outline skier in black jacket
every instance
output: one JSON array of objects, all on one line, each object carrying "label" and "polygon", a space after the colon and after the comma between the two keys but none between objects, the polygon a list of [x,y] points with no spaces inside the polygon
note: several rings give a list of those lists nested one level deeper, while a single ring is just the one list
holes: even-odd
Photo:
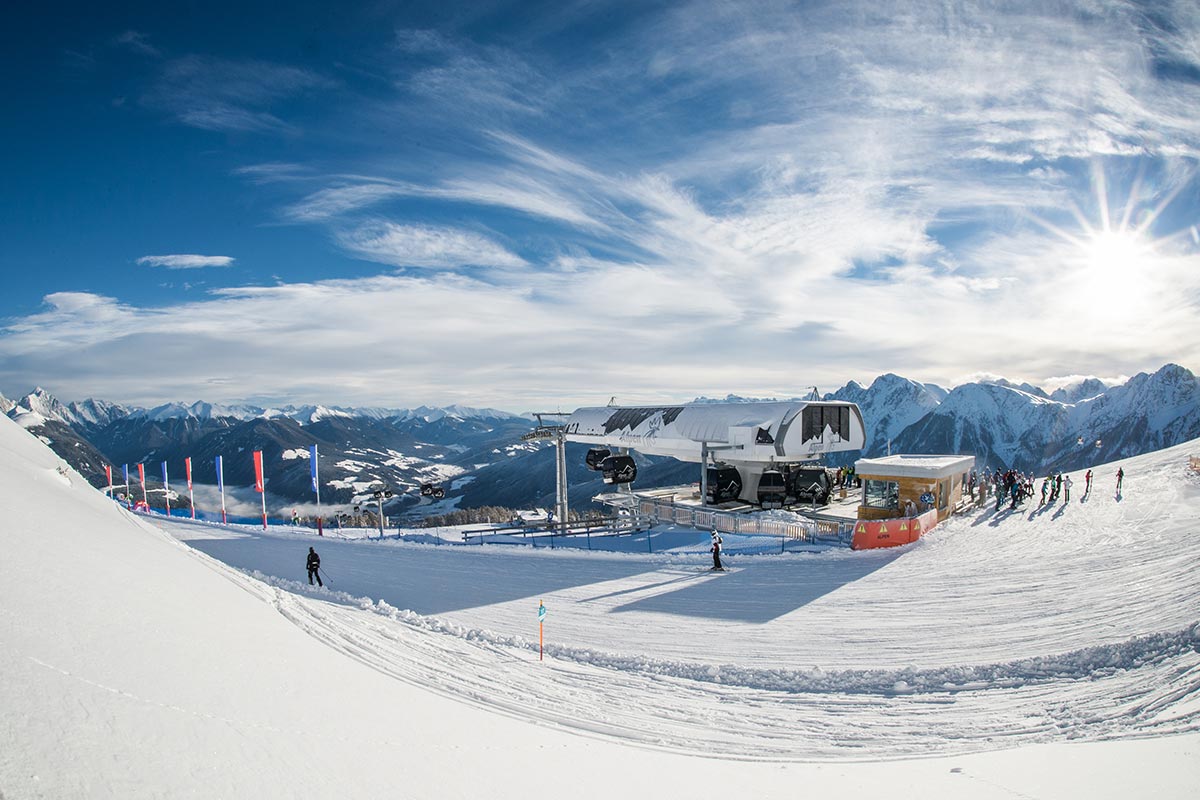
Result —
[{"label": "skier in black jacket", "polygon": [[311,546],[307,558],[307,566],[309,582],[312,586],[314,577],[318,586],[323,587],[323,583],[319,574],[320,560],[319,556]]},{"label": "skier in black jacket", "polygon": [[722,540],[715,528],[711,534],[711,542],[712,540],[711,550],[713,557],[713,570],[723,571],[723,567],[721,562],[720,555],[722,547]]}]

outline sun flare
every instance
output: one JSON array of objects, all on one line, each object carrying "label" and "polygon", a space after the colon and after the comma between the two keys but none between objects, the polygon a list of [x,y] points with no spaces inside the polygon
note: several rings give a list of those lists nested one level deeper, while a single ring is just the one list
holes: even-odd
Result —
[{"label": "sun flare", "polygon": [[1120,231],[1098,231],[1083,246],[1086,267],[1094,279],[1101,279],[1141,273],[1152,253],[1149,245],[1138,234]]}]

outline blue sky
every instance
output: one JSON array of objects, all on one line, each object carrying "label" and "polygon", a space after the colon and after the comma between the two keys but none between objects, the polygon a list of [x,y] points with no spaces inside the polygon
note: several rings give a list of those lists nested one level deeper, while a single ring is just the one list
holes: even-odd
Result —
[{"label": "blue sky", "polygon": [[288,4],[52,4],[9,11],[3,46],[0,223],[0,390],[12,397],[40,384],[66,400],[90,396],[143,405],[172,400],[406,406],[460,402],[519,410],[718,395],[789,396],[890,372],[950,386],[986,372],[1053,387],[1075,375],[1124,376],[1172,362],[1200,368],[1200,8],[1194,3],[1094,3],[619,3],[585,2]]}]

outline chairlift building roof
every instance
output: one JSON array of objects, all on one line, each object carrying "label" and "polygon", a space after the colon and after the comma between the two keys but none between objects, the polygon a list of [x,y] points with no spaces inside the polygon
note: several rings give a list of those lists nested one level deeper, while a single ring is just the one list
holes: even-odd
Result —
[{"label": "chairlift building roof", "polygon": [[892,455],[887,457],[858,459],[854,464],[857,475],[865,476],[927,478],[944,478],[963,473],[974,468],[975,462],[974,456],[955,455]]}]

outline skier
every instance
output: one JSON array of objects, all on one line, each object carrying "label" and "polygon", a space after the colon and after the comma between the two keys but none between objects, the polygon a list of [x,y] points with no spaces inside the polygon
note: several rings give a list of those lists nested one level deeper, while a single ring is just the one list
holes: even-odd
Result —
[{"label": "skier", "polygon": [[711,533],[711,550],[713,557],[713,565],[712,570],[719,571],[724,571],[720,557],[722,546],[722,540],[715,528]]},{"label": "skier", "polygon": [[1069,475],[1063,477],[1063,490],[1064,504],[1069,503],[1070,497],[1070,489],[1073,483],[1073,482]]},{"label": "skier", "polygon": [[1123,468],[1119,468],[1117,472],[1117,476],[1116,491],[1119,494],[1121,491],[1124,473]]},{"label": "skier", "polygon": [[1041,488],[1041,501],[1038,506],[1045,505],[1047,499],[1047,495],[1049,483],[1050,478],[1047,476],[1043,481]]},{"label": "skier", "polygon": [[312,586],[314,577],[318,586],[323,587],[323,583],[319,574],[320,560],[319,556],[311,546],[307,557],[307,569],[309,582]]},{"label": "skier", "polygon": [[293,509],[291,518],[291,522],[292,526],[299,526],[299,516],[297,510]]},{"label": "skier", "polygon": [[1090,489],[1092,477],[1092,470],[1088,469],[1085,475],[1085,496],[1090,494]]}]

